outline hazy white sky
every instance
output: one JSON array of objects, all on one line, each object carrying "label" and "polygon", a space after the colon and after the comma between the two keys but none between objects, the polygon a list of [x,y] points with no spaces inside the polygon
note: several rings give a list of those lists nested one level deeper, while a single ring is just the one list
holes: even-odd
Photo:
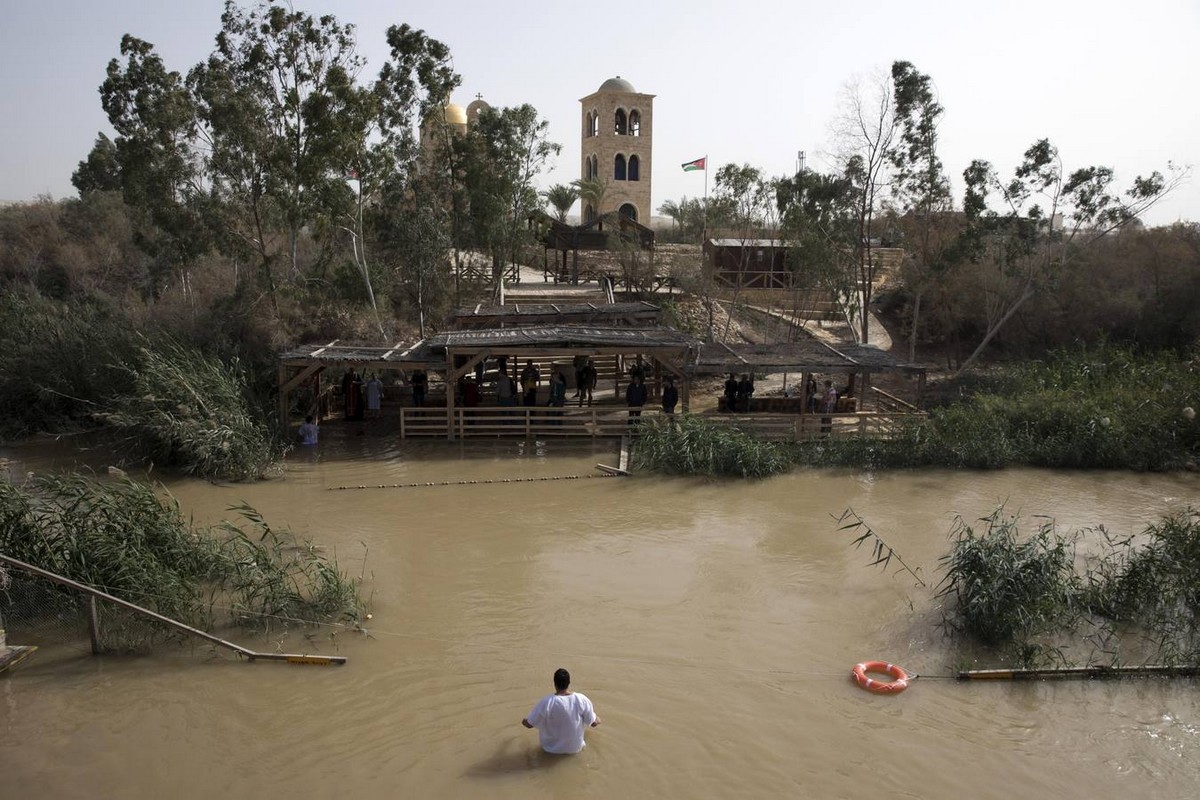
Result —
[{"label": "hazy white sky", "polygon": [[[295,7],[355,24],[369,79],[384,61],[386,26],[406,22],[449,44],[464,85],[454,100],[464,105],[478,92],[493,105],[533,104],[550,123],[552,139],[564,147],[543,185],[579,178],[580,99],[616,74],[654,95],[653,203],[704,194],[704,173],[682,173],[680,164],[707,154],[711,169],[728,162],[748,162],[772,176],[792,173],[797,151],[807,150],[809,167],[825,168],[830,126],[845,83],[904,58],[932,77],[946,112],[941,131],[943,160],[960,196],[962,171],[972,158],[986,158],[1008,172],[1031,142],[1046,136],[1058,146],[1067,170],[1092,164],[1113,166],[1121,186],[1169,162],[1200,165],[1200,45],[1200,0],[1007,0],[998,4],[949,0],[867,0],[814,3],[803,0],[745,0],[713,3],[658,0],[613,5],[541,0],[427,0],[421,3],[366,0],[296,0]],[[69,177],[100,131],[107,129],[97,90],[125,32],[153,42],[169,67],[184,73],[211,51],[223,4],[220,0],[3,0],[0,33],[0,103],[5,120],[0,132],[0,200],[21,201],[46,193],[58,197],[74,194]],[[1200,174],[1149,214],[1150,224],[1200,219]]]}]

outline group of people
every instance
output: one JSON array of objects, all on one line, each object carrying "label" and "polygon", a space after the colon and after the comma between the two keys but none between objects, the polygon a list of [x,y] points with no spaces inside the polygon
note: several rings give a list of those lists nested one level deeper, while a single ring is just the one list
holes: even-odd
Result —
[{"label": "group of people", "polygon": [[823,388],[819,388],[815,377],[809,375],[805,385],[806,410],[811,413],[836,413],[840,395],[831,380],[825,380]]},{"label": "group of people", "polygon": [[[343,398],[343,412],[346,420],[361,420],[365,417],[376,418],[380,416],[381,402],[384,396],[384,386],[377,373],[373,373],[366,379],[351,366],[343,377],[341,387]],[[416,373],[413,375],[414,399],[416,398]]]},{"label": "group of people", "polygon": [[752,376],[748,373],[743,373],[739,381],[737,373],[730,373],[724,385],[724,410],[730,413],[746,413],[750,412],[751,397],[754,392],[754,384]]}]

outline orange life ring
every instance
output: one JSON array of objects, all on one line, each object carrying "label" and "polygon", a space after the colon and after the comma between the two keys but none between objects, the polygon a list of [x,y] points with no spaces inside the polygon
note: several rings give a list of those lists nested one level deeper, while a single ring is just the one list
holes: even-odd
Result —
[{"label": "orange life ring", "polygon": [[[906,671],[897,665],[880,661],[869,661],[856,664],[853,668],[851,674],[852,679],[861,687],[875,693],[886,694],[896,694],[905,690],[908,686],[909,676]],[[887,674],[892,680],[890,681],[874,680],[867,673]]]}]

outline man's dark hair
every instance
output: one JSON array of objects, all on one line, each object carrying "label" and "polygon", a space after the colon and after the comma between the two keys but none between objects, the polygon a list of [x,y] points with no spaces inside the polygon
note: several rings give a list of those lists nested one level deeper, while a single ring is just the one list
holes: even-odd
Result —
[{"label": "man's dark hair", "polygon": [[559,668],[554,672],[553,680],[556,691],[564,691],[569,687],[571,678],[569,672],[564,668]]}]

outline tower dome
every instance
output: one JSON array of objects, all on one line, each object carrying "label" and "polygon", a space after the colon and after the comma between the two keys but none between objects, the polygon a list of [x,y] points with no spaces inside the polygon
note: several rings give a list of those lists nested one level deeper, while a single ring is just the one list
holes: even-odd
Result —
[{"label": "tower dome", "polygon": [[608,79],[601,84],[598,91],[616,91],[633,93],[635,90],[631,83],[617,75],[616,77]]},{"label": "tower dome", "polygon": [[447,103],[444,110],[445,120],[448,124],[466,126],[467,122],[467,114],[465,109],[460,105],[453,103]]}]

